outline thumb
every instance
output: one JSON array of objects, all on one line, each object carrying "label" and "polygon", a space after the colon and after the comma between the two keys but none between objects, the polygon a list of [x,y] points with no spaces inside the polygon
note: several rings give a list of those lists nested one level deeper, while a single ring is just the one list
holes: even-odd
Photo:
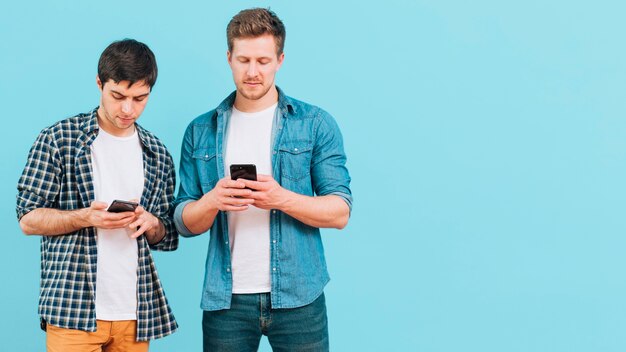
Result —
[{"label": "thumb", "polygon": [[93,201],[90,206],[92,209],[101,210],[106,209],[108,206],[108,204],[104,202],[98,201]]}]

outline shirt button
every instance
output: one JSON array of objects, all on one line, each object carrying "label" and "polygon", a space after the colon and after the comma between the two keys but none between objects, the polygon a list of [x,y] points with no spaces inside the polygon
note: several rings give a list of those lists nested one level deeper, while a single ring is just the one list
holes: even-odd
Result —
[{"label": "shirt button", "polygon": [[225,241],[225,244],[228,245],[228,241]]},{"label": "shirt button", "polygon": [[276,151],[273,151],[273,154],[276,154]]},{"label": "shirt button", "polygon": [[226,271],[229,272],[230,272],[230,268],[227,268]]},{"label": "shirt button", "polygon": [[294,148],[294,152],[295,150],[297,153],[298,149],[299,148]]},{"label": "shirt button", "polygon": [[276,271],[276,268],[274,266],[273,271]]},{"label": "shirt button", "polygon": [[276,242],[276,240],[271,241],[275,244]]}]

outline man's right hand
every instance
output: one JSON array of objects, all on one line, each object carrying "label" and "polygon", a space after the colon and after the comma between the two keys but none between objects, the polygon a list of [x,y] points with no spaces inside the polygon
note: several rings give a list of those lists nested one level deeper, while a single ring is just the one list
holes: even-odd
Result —
[{"label": "man's right hand", "polygon": [[218,181],[214,188],[203,196],[201,200],[211,208],[223,211],[242,211],[248,209],[248,206],[253,204],[254,200],[250,198],[252,191],[248,189],[245,189],[245,185],[243,182],[235,180],[231,180],[230,177],[225,177]]},{"label": "man's right hand", "polygon": [[93,201],[89,208],[85,208],[85,220],[88,224],[88,226],[105,229],[113,229],[126,227],[136,219],[136,216],[134,212],[122,212],[116,213],[105,211],[109,207],[105,202]]}]

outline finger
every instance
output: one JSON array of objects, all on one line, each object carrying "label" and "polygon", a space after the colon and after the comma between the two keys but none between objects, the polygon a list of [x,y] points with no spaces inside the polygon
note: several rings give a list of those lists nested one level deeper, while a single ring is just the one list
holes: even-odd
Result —
[{"label": "finger", "polygon": [[220,210],[225,211],[233,211],[235,212],[247,210],[249,207],[248,205],[236,206],[226,205]]},{"label": "finger", "polygon": [[104,220],[112,221],[116,221],[123,220],[129,218],[133,218],[135,217],[135,213],[131,211],[127,211],[129,212],[123,212],[115,213],[105,212],[102,216]]},{"label": "finger", "polygon": [[118,221],[107,221],[103,222],[102,227],[105,228],[109,229],[124,228],[128,226],[134,219],[135,218],[129,218],[124,220]]},{"label": "finger", "polygon": [[90,207],[93,209],[100,210],[108,208],[108,204],[104,202],[99,201],[95,201],[91,203]]},{"label": "finger", "polygon": [[141,223],[141,224],[137,229],[137,231],[132,234],[131,237],[132,238],[136,238],[140,236],[154,227],[154,223],[150,221],[146,220]]},{"label": "finger", "polygon": [[252,191],[248,189],[229,189],[225,191],[225,195],[229,197],[247,197],[251,195],[252,193]]},{"label": "finger", "polygon": [[144,213],[145,211],[145,209],[141,206],[139,206],[135,209],[134,213],[138,216]]},{"label": "finger", "polygon": [[138,227],[144,223],[145,223],[145,220],[142,218],[138,218],[137,220],[133,222],[128,225],[129,228],[133,229]]},{"label": "finger", "polygon": [[270,175],[261,174],[257,174],[257,181],[264,182],[272,181],[273,179],[274,178]]},{"label": "finger", "polygon": [[254,181],[250,180],[240,179],[244,184],[246,188],[247,187],[256,190],[261,190],[265,189],[265,183],[262,181]]},{"label": "finger", "polygon": [[226,180],[223,185],[225,189],[226,188],[245,188],[245,184],[241,181],[243,179],[238,179],[236,180]]},{"label": "finger", "polygon": [[236,198],[232,197],[227,199],[223,202],[224,205],[229,206],[243,206],[250,205],[254,204],[255,200],[254,199],[246,198]]}]

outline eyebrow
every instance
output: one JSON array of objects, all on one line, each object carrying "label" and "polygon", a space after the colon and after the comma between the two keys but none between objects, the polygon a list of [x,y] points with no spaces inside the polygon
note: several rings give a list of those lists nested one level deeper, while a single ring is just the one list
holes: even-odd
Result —
[{"label": "eyebrow", "polygon": [[238,55],[234,57],[237,58],[238,58],[253,59],[257,60],[266,59],[272,60],[272,57],[270,56],[266,56],[254,57],[243,55]]},{"label": "eyebrow", "polygon": [[[119,95],[123,97],[127,97],[127,95],[125,95],[113,89],[111,89],[111,92]],[[144,94],[143,94],[133,97],[136,98],[145,97],[149,95],[151,93],[149,92]]]}]

